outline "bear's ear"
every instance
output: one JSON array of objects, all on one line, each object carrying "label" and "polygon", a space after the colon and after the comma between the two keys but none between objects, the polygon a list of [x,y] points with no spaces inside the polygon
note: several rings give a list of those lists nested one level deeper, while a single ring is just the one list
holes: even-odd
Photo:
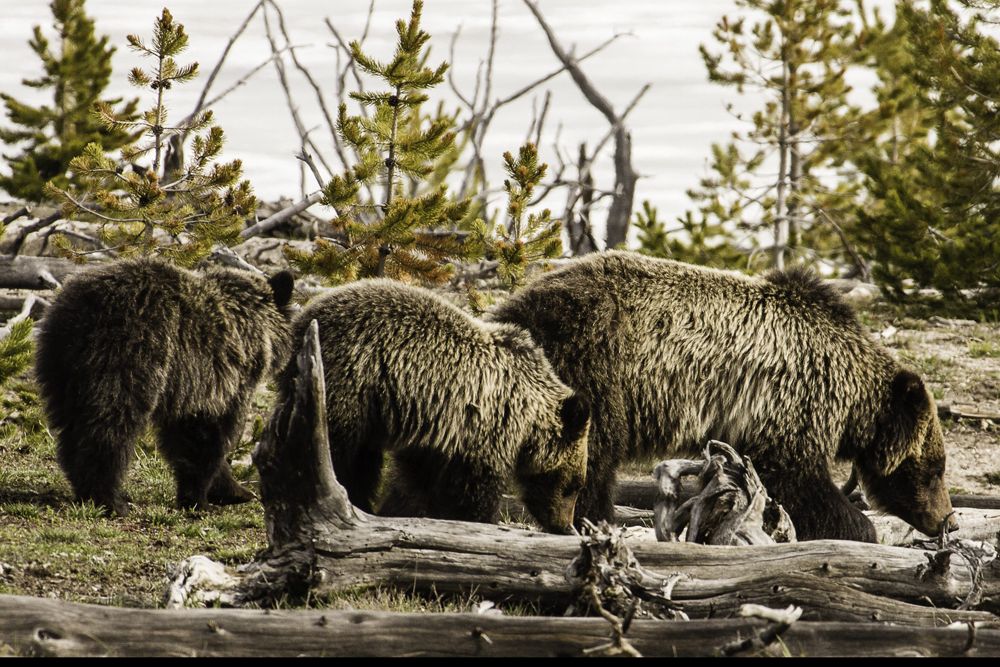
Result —
[{"label": "bear's ear", "polygon": [[917,433],[923,416],[930,410],[930,403],[924,383],[918,375],[906,369],[900,369],[891,382],[889,390],[888,412],[882,416],[880,422],[881,432],[877,438],[873,454],[876,465],[884,475],[888,475],[908,456],[916,452],[922,444],[918,440],[921,434]]},{"label": "bear's ear", "polygon": [[563,425],[563,437],[565,441],[570,442],[577,440],[583,433],[589,422],[590,416],[590,405],[586,398],[575,392],[563,401],[560,414]]},{"label": "bear's ear", "polygon": [[285,270],[278,273],[271,277],[268,281],[273,293],[276,305],[281,308],[287,305],[291,299],[294,283],[294,277],[289,271]]}]

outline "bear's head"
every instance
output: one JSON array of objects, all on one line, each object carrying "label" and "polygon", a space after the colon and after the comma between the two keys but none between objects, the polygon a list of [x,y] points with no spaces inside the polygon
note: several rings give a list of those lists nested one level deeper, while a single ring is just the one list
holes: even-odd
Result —
[{"label": "bear's head", "polygon": [[882,414],[877,418],[874,437],[867,447],[857,453],[855,463],[866,492],[876,506],[901,518],[928,535],[937,535],[946,521],[948,530],[956,530],[958,526],[944,479],[946,457],[942,430],[933,398],[918,375],[906,369],[897,369],[890,382]]},{"label": "bear's head", "polygon": [[521,498],[531,514],[547,532],[568,534],[573,532],[574,510],[578,494],[585,484],[587,467],[587,442],[590,424],[590,408],[587,400],[577,394],[571,394],[560,402],[558,410],[558,425],[554,428],[545,442],[538,442],[524,448],[518,462],[517,477],[521,490]]}]

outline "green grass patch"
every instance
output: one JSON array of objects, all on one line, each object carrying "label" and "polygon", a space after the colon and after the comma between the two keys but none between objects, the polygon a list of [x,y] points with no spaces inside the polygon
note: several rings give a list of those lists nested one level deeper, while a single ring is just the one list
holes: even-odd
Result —
[{"label": "green grass patch", "polygon": [[[131,501],[128,517],[106,517],[91,504],[75,502],[69,485],[57,463],[55,444],[45,425],[34,386],[24,381],[0,390],[0,436],[0,563],[4,564],[0,592],[124,607],[160,607],[170,566],[199,553],[234,567],[251,562],[268,545],[260,502],[213,508],[203,512],[182,511],[175,506],[175,486],[171,469],[156,451],[153,433],[145,434],[137,445],[124,488]],[[387,610],[419,612],[474,611],[486,598],[474,590],[462,594],[430,595],[377,586],[354,590],[334,597],[306,600],[307,606],[336,609]],[[231,458],[244,460],[255,443],[250,435],[259,431],[270,414],[272,394],[262,389],[254,398],[252,419]],[[534,605],[501,601],[495,603],[502,613],[516,615],[541,613]],[[260,488],[253,466],[234,465],[234,473],[256,492]],[[559,614],[562,609],[544,611]]]},{"label": "green grass patch", "polygon": [[982,475],[982,480],[988,484],[996,486],[1000,486],[1000,471],[995,471],[991,472],[988,472]]},{"label": "green grass patch", "polygon": [[956,367],[955,362],[933,354],[928,356],[923,356],[915,354],[908,350],[899,350],[899,358],[906,364],[911,366],[921,375],[926,379],[933,380],[939,380],[947,379],[947,374]]},{"label": "green grass patch", "polygon": [[974,358],[980,358],[989,357],[991,358],[1000,357],[1000,344],[993,340],[985,340],[983,341],[970,341],[968,344],[969,355]]},{"label": "green grass patch", "polygon": [[[250,561],[266,544],[262,508],[258,502],[220,508],[197,514],[176,509],[173,473],[155,449],[153,433],[146,434],[138,444],[124,487],[132,502],[130,516],[107,518],[92,504],[75,502],[70,487],[57,463],[54,440],[47,430],[34,385],[22,380],[0,390],[0,494],[0,563],[4,563],[3,592],[103,604],[152,607],[161,605],[168,565],[202,552],[236,566]],[[270,397],[266,393],[255,402],[263,420],[270,410]],[[255,479],[253,467],[238,467],[238,474]],[[241,443],[244,456],[251,444]]]}]

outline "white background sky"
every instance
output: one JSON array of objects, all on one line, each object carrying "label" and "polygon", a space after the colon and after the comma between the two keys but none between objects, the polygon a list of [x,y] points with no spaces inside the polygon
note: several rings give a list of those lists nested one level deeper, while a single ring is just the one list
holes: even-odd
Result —
[{"label": "white background sky", "polygon": [[[739,124],[724,108],[729,101],[751,109],[756,100],[739,98],[734,91],[707,82],[698,43],[711,44],[711,28],[722,15],[736,11],[734,0],[541,0],[540,7],[566,47],[574,45],[580,54],[619,32],[632,32],[583,65],[587,74],[619,110],[648,82],[653,86],[630,117],[634,165],[641,174],[635,205],[649,198],[669,221],[690,207],[684,190],[698,185],[712,141],[724,141]],[[273,67],[269,66],[214,108],[228,138],[224,158],[242,157],[248,176],[262,199],[299,196],[298,139]],[[171,0],[168,5],[176,20],[184,24],[192,46],[178,61],[198,60],[203,76],[171,91],[170,105],[176,119],[190,110],[229,37],[254,5],[256,0]],[[298,56],[332,92],[335,80],[333,38],[322,20],[327,16],[347,40],[361,35],[369,0],[280,0],[293,42],[304,45]],[[459,85],[470,95],[479,61],[485,57],[490,25],[490,0],[426,0],[423,25],[432,36],[432,62],[447,59],[450,37],[460,25],[462,30],[453,71]],[[494,95],[504,96],[559,65],[539,27],[521,0],[500,1],[500,35],[495,66]],[[49,24],[48,0],[0,0],[0,48],[5,57],[0,74],[0,89],[26,101],[39,99],[19,81],[39,74],[41,66],[26,44],[33,24]],[[148,37],[164,2],[143,0],[87,0],[88,12],[96,19],[98,31],[119,46],[111,92],[115,95],[135,95],[124,78],[130,68],[144,63],[124,45],[128,32]],[[573,155],[580,140],[593,145],[607,133],[608,123],[583,97],[565,73],[536,92],[539,102],[548,88],[554,99],[540,150],[543,161],[556,163],[552,144],[557,124],[562,123],[561,145]],[[501,153],[521,145],[532,116],[532,95],[503,109],[493,124],[485,148],[492,184],[501,184]],[[212,91],[219,92],[271,54],[258,16],[237,43]],[[366,51],[381,59],[389,58],[395,38],[394,20],[409,15],[410,0],[378,0]],[[321,148],[331,145],[312,92],[295,73],[293,87],[301,112]],[[445,84],[432,91],[432,99],[457,103]],[[598,172],[599,186],[611,187],[610,167]],[[562,196],[546,204],[561,212]]]}]

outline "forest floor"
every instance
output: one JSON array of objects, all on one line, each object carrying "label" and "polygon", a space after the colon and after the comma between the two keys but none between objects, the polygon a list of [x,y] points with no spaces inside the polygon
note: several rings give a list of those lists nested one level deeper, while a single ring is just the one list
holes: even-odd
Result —
[{"label": "forest floor", "polygon": [[[45,427],[34,385],[27,375],[0,391],[0,593],[30,595],[121,606],[160,607],[169,566],[198,553],[235,567],[250,561],[266,544],[262,507],[256,502],[194,514],[175,509],[172,474],[155,450],[151,433],[140,442],[125,487],[132,500],[132,512],[125,519],[105,519],[93,507],[73,503],[69,487],[56,462],[54,441]],[[883,306],[861,310],[861,319],[903,363],[917,370],[929,384],[938,402],[990,412],[1000,412],[1000,324],[936,318],[913,319]],[[944,420],[948,461],[945,479],[952,492],[1000,495],[1000,425],[989,420]],[[476,595],[431,598],[384,590],[370,590],[332,600],[314,602],[314,606],[405,611],[470,611],[481,601]],[[255,396],[254,416],[233,456],[235,472],[256,492],[259,483],[248,456],[269,412],[273,393],[264,387]],[[649,464],[632,464],[623,469],[624,477],[648,477]],[[521,605],[501,606],[506,613],[531,613]],[[846,465],[837,471],[846,480]]]}]

